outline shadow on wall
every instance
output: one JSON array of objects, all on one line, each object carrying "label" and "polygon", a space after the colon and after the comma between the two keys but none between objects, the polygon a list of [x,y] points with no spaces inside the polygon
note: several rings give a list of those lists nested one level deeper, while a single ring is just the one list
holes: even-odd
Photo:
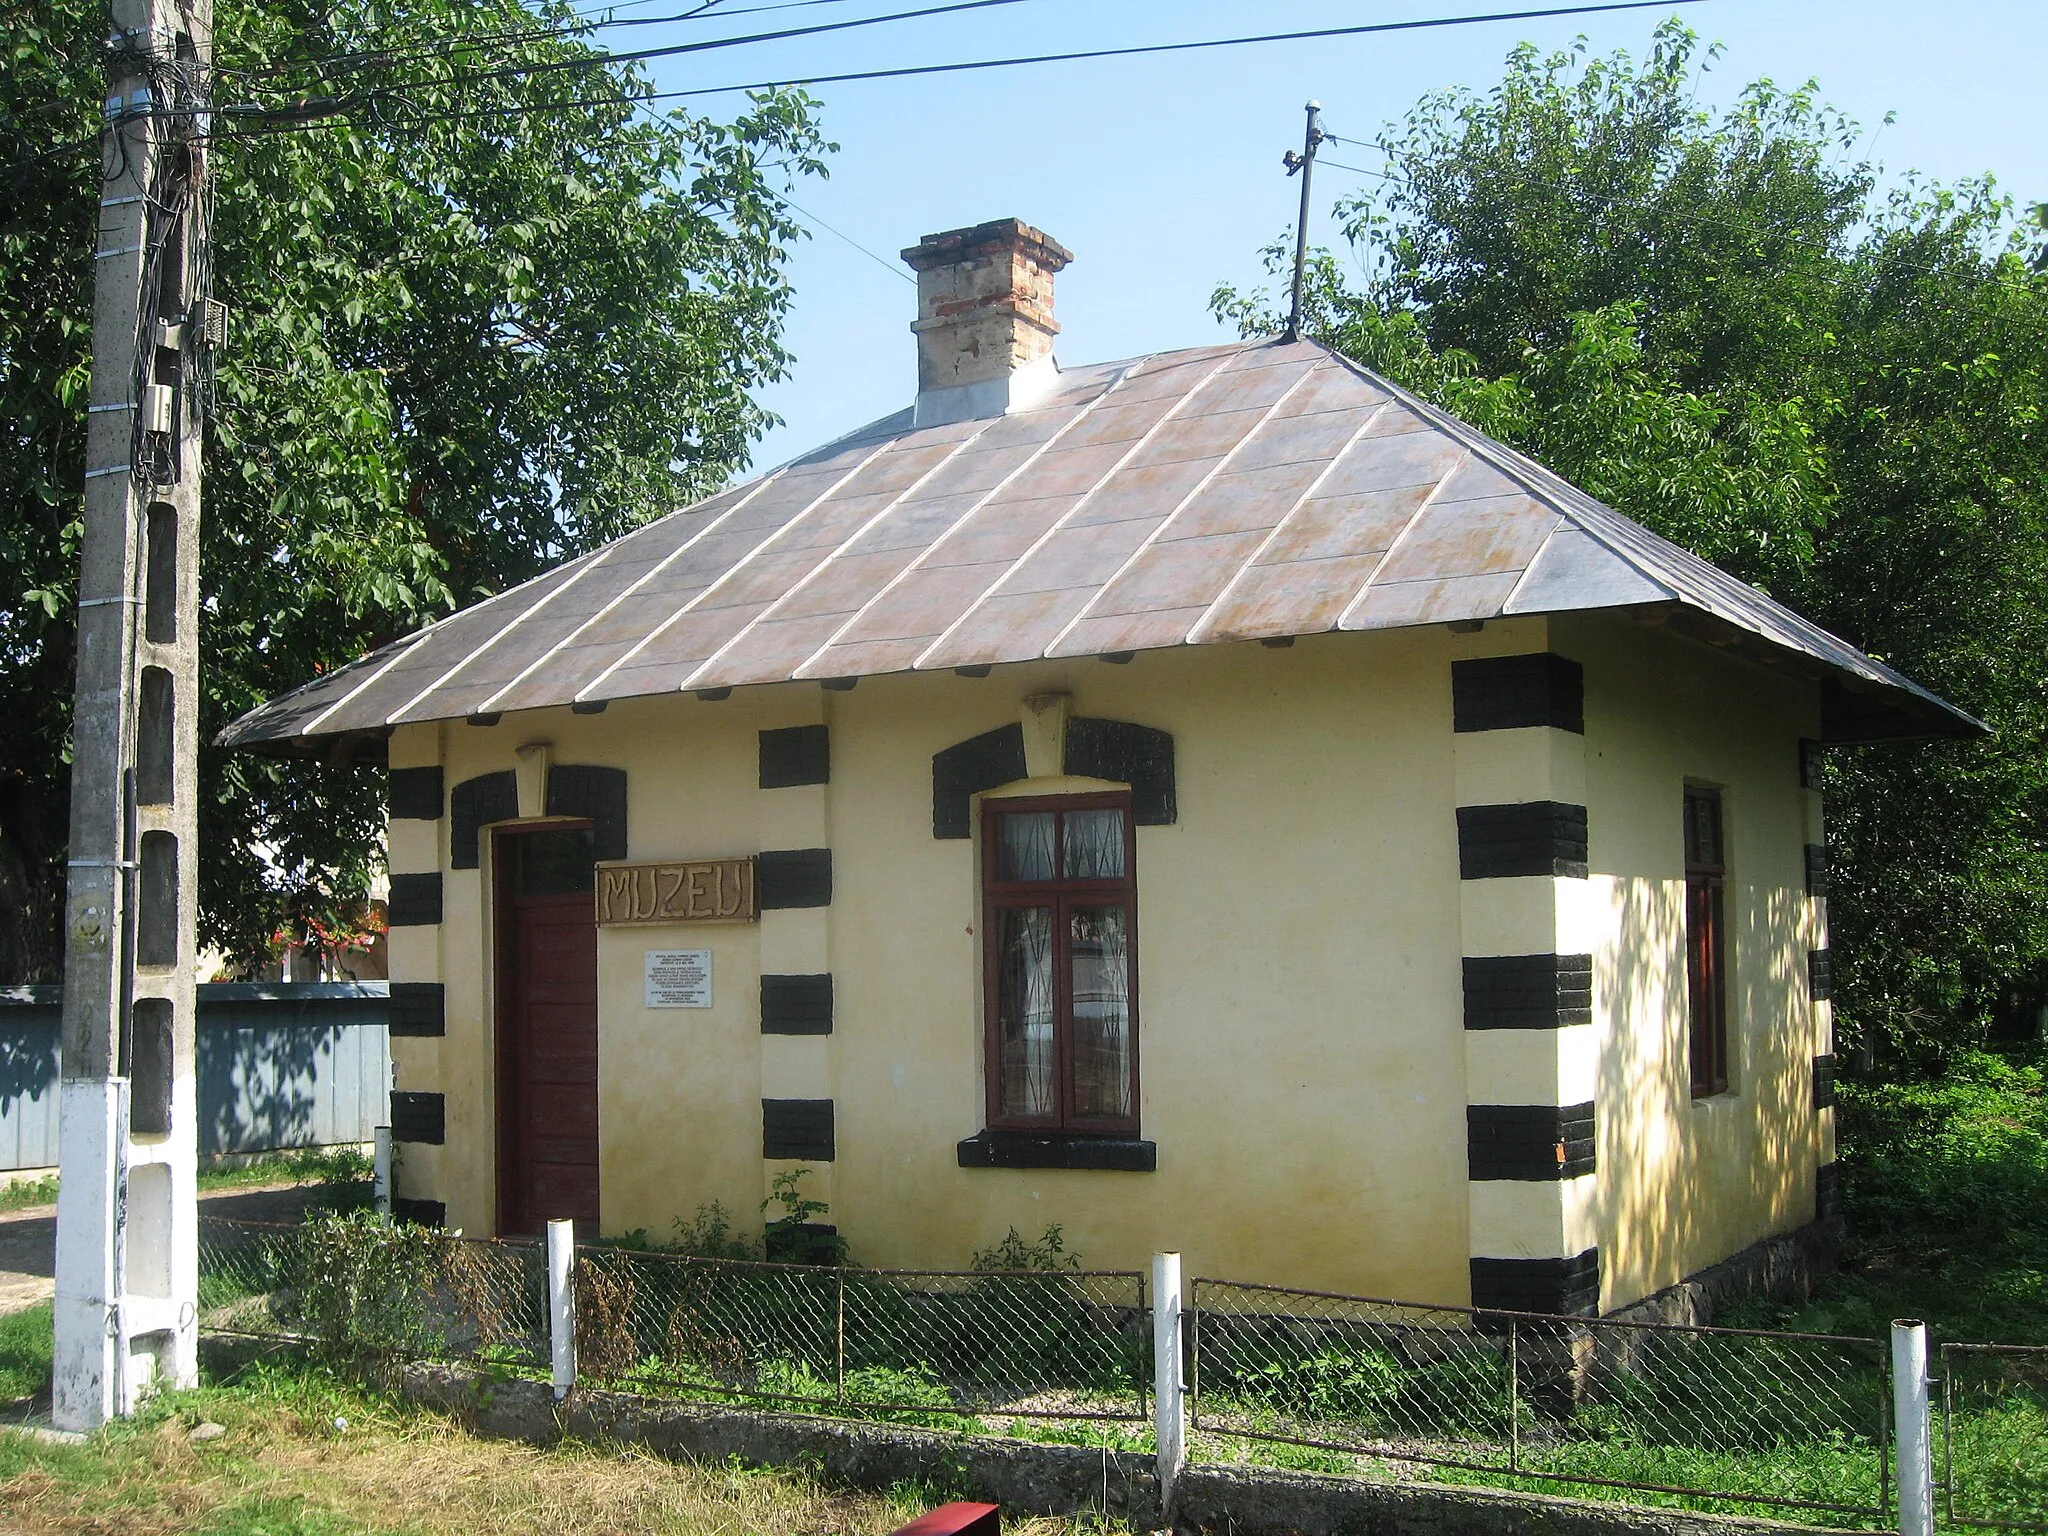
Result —
[{"label": "shadow on wall", "polygon": [[1821,1140],[1812,1091],[1812,1064],[1818,1032],[1805,970],[1807,896],[1798,888],[1731,887],[1727,927],[1730,1087],[1728,1093],[1695,1100],[1690,1089],[1683,881],[1620,877],[1610,881],[1611,916],[1620,942],[1596,960],[1595,984],[1609,1032],[1601,1057],[1599,1084],[1603,1266],[1613,1307],[1668,1286],[1762,1238],[1802,1226],[1812,1219],[1813,1174]]},{"label": "shadow on wall", "polygon": [[[387,1117],[390,1068],[384,987],[380,984],[221,984],[200,987],[195,1052],[199,1150],[202,1154],[249,1152],[366,1142]],[[62,989],[53,985],[0,989],[0,1169],[53,1166],[57,1159],[57,1081]]]}]

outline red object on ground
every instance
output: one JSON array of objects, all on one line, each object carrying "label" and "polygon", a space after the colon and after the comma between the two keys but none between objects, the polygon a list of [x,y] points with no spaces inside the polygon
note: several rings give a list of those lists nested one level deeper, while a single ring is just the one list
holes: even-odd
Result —
[{"label": "red object on ground", "polygon": [[899,1528],[890,1536],[999,1536],[1000,1522],[998,1505],[955,1501],[943,1506]]}]

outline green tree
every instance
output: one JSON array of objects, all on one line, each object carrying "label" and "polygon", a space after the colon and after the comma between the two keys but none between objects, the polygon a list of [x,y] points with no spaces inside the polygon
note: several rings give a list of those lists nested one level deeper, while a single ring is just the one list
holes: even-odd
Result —
[{"label": "green tree", "polygon": [[[751,392],[784,372],[785,247],[799,233],[775,187],[824,168],[813,103],[799,91],[756,95],[730,123],[622,103],[647,83],[561,30],[574,13],[517,0],[217,0],[217,99],[270,110],[221,116],[207,154],[215,185],[215,294],[231,307],[230,341],[218,359],[206,448],[202,739],[251,706],[437,616],[523,579],[721,484],[768,422]],[[67,746],[98,157],[90,150],[101,90],[102,8],[90,0],[0,0],[9,49],[0,87],[0,415],[0,568],[0,704],[12,726],[0,743],[0,980],[55,975],[68,793]],[[224,755],[205,747],[202,765],[202,938],[252,959],[282,922],[347,915],[379,859],[381,779],[358,768]],[[305,121],[290,105],[310,97],[339,102],[336,114]]]},{"label": "green tree", "polygon": [[[1308,273],[1309,332],[1533,455],[1634,518],[1766,589],[1989,721],[1991,741],[1839,752],[1828,768],[1839,1034],[1910,1055],[1951,1049],[2040,997],[2048,976],[2048,470],[2039,409],[2048,392],[2048,285],[2013,206],[1987,182],[1883,192],[1854,125],[1820,104],[1816,87],[1754,82],[1718,115],[1696,104],[1715,53],[1669,22],[1645,60],[1518,48],[1492,92],[1433,92],[1384,134],[1382,185],[1338,204],[1356,264],[1319,251]],[[1221,288],[1214,307],[1248,334],[1277,327],[1267,295]],[[1267,252],[1276,273],[1289,252],[1284,241]]]}]

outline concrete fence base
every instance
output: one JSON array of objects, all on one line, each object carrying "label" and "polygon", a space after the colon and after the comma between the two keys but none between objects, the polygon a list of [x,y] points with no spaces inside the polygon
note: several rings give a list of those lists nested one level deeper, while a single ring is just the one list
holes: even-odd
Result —
[{"label": "concrete fence base", "polygon": [[[414,1364],[397,1383],[407,1399],[449,1413],[482,1435],[544,1445],[566,1438],[633,1445],[677,1461],[807,1468],[832,1483],[878,1491],[906,1481],[922,1481],[948,1494],[987,1499],[1017,1513],[1064,1515],[1096,1510],[1142,1531],[1159,1528],[1158,1487],[1148,1455],[666,1401],[622,1393],[578,1390],[559,1404],[546,1382],[498,1379],[464,1368]],[[1822,1536],[1815,1527],[1522,1493],[1190,1463],[1178,1483],[1171,1529],[1187,1536],[1766,1536]]]}]

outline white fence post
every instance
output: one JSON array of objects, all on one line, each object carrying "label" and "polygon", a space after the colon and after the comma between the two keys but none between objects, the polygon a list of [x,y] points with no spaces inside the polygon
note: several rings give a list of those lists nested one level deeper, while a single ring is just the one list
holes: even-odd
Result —
[{"label": "white fence post", "polygon": [[1155,1364],[1154,1401],[1157,1478],[1162,1518],[1169,1519],[1174,1489],[1185,1462],[1187,1408],[1183,1366],[1183,1290],[1181,1256],[1177,1253],[1158,1253],[1152,1259],[1152,1303]]},{"label": "white fence post", "polygon": [[1927,1333],[1923,1321],[1903,1318],[1892,1323],[1892,1373],[1898,1497],[1898,1529],[1901,1536],[1932,1536],[1934,1520]]},{"label": "white fence post", "polygon": [[391,1215],[393,1202],[392,1161],[392,1139],[390,1126],[376,1126],[373,1130],[373,1209],[380,1215]]},{"label": "white fence post", "polygon": [[550,1219],[547,1224],[547,1253],[554,1397],[560,1401],[574,1388],[576,1377],[575,1320],[573,1273],[575,1247],[574,1224],[572,1219]]}]

